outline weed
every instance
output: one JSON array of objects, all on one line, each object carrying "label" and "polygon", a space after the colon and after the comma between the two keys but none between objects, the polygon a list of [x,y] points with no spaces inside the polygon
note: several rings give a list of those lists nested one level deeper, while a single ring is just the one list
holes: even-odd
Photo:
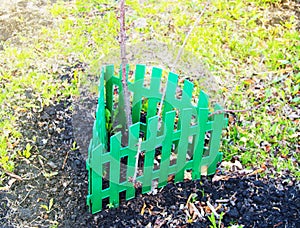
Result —
[{"label": "weed", "polygon": [[[208,218],[210,221],[212,225],[210,225],[210,228],[221,228],[223,216],[224,216],[224,212],[223,211],[220,215],[219,220],[218,222],[216,220],[214,213],[211,213],[211,214]],[[218,227],[217,224],[217,223],[218,223]]]},{"label": "weed", "polygon": [[25,149],[26,150],[23,150],[22,154],[25,158],[29,158],[31,156],[31,152],[32,146],[28,143],[27,142]]},{"label": "weed", "polygon": [[79,146],[77,146],[77,142],[75,140],[72,144],[71,151],[75,151],[79,149]]},{"label": "weed", "polygon": [[119,109],[115,109],[112,116],[111,112],[107,109],[105,109],[106,126],[106,128],[107,132],[111,135],[115,133],[118,130],[122,128],[122,125],[120,124],[118,124],[115,126],[117,120],[118,110]]},{"label": "weed", "polygon": [[109,203],[108,205],[107,203],[107,208],[111,209],[112,208],[116,207],[115,206],[113,203]]},{"label": "weed", "polygon": [[47,214],[49,214],[53,209],[54,200],[52,197],[49,201],[49,204],[47,205],[43,204],[39,206],[44,209],[45,209]]}]

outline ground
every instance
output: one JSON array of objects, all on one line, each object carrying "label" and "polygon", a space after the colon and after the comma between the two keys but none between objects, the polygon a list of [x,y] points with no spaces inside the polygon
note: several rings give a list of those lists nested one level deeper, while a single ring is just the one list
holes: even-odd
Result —
[{"label": "ground", "polygon": [[[0,205],[0,227],[7,227],[146,227],[208,227],[213,224],[210,205],[217,209],[218,216],[224,212],[224,217],[219,219],[225,227],[238,224],[247,227],[297,227],[300,210],[300,182],[288,168],[279,172],[271,167],[259,166],[252,169],[243,169],[241,157],[235,156],[229,161],[218,168],[217,173],[214,177],[204,177],[200,180],[194,181],[188,180],[175,184],[171,182],[155,195],[146,195],[137,194],[136,198],[127,202],[122,202],[119,208],[107,209],[94,215],[90,214],[86,205],[87,185],[87,176],[85,160],[87,156],[87,146],[90,138],[97,96],[86,89],[86,85],[79,88],[80,95],[76,96],[68,94],[52,100],[46,105],[39,104],[39,98],[34,91],[26,87],[23,92],[25,97],[36,100],[35,106],[29,108],[25,111],[11,107],[18,116],[18,125],[22,138],[19,149],[24,148],[18,158],[18,163],[12,173],[6,169],[1,186]],[[55,27],[59,21],[49,19],[48,1],[28,1],[17,0],[13,1],[1,1],[0,6],[0,46],[3,50],[8,41],[12,46],[17,47],[22,44],[22,37],[18,33],[33,34],[42,26]],[[57,62],[56,66],[51,60],[44,61],[45,65],[54,64],[50,71],[58,77],[55,83],[73,86],[73,80],[78,72],[86,72],[87,64],[71,56],[67,61],[60,61],[60,56],[55,56]],[[160,59],[162,65],[169,65],[170,61],[166,50],[163,51],[165,58],[161,57],[159,51],[154,57],[152,53],[146,55],[147,59]],[[97,81],[97,76],[93,77],[88,83],[93,83]],[[46,67],[40,62],[41,71],[45,71]],[[132,54],[130,61],[134,61],[136,54]],[[28,143],[28,155],[24,152]],[[43,52],[42,46],[35,49]],[[201,68],[195,73],[204,71],[201,64]],[[295,7],[296,16],[300,11]],[[214,82],[218,81],[215,77],[211,77]],[[16,99],[23,100],[22,95]],[[233,119],[231,125],[236,126]],[[143,27],[142,19],[139,26]],[[283,19],[278,15],[277,20]],[[165,46],[159,46],[160,50]],[[32,70],[37,66],[31,66]],[[4,82],[1,88],[5,88]],[[211,87],[212,92],[216,89]],[[199,211],[194,210],[195,206]],[[19,75],[17,70],[15,75]]]},{"label": "ground", "polygon": [[[87,185],[87,174],[85,168],[85,160],[83,154],[76,150],[70,150],[74,139],[72,122],[71,101],[66,100],[46,109],[40,113],[33,114],[30,123],[24,127],[26,134],[38,135],[37,145],[41,152],[34,161],[23,160],[16,171],[23,179],[12,176],[9,190],[1,193],[1,227],[46,227],[58,225],[62,227],[106,227],[110,226],[121,227],[153,227],[174,227],[178,226],[207,227],[211,224],[207,216],[202,219],[197,218],[194,211],[187,208],[189,196],[193,193],[197,194],[197,200],[191,203],[201,206],[208,213],[207,200],[215,207],[219,206],[218,213],[226,212],[222,220],[223,224],[227,227],[233,224],[242,224],[246,227],[297,227],[300,208],[300,185],[295,179],[287,174],[274,179],[260,178],[258,173],[240,174],[236,176],[232,174],[226,174],[221,172],[212,179],[203,177],[201,181],[187,181],[175,184],[170,183],[155,195],[142,195],[138,194],[136,198],[127,202],[122,202],[119,208],[113,209],[106,209],[100,213],[93,215],[89,213],[86,205]],[[186,211],[190,211],[190,215],[196,218],[194,223],[189,223]],[[65,129],[61,133],[58,129]],[[43,169],[37,168],[42,165]]]}]

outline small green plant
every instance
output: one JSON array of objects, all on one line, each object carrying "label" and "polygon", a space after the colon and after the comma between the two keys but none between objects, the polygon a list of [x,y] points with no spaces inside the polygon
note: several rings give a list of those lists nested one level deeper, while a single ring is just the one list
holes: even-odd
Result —
[{"label": "small green plant", "polygon": [[27,143],[25,148],[22,152],[22,156],[26,157],[24,158],[29,158],[31,156],[31,152],[32,146],[28,143]]},{"label": "small green plant", "polygon": [[199,190],[201,191],[202,199],[205,195],[205,193],[204,189]]},{"label": "small green plant", "polygon": [[212,224],[211,226],[210,224],[210,228],[221,228],[222,221],[224,214],[224,213],[223,211],[220,215],[218,223],[218,227],[217,224],[217,223],[214,213],[211,213],[211,214],[208,218]]},{"label": "small green plant", "polygon": [[117,122],[115,122],[117,119],[118,112],[117,108],[113,113],[113,116],[110,111],[106,108],[105,111],[106,125],[106,129],[109,134],[113,134],[114,133],[118,130],[122,128],[122,125],[121,124],[117,124],[116,126],[113,125]]},{"label": "small green plant", "polygon": [[189,198],[188,196],[187,205],[189,203],[193,203],[197,201],[197,194],[195,193],[191,193],[193,194],[190,194]]},{"label": "small green plant", "polygon": [[112,203],[108,203],[110,204],[107,204],[107,208],[110,209],[115,207],[116,206]]},{"label": "small green plant", "polygon": [[71,151],[75,151],[79,149],[79,146],[77,146],[77,142],[75,140],[72,144]]},{"label": "small green plant", "polygon": [[50,225],[50,228],[58,228],[59,223],[55,221],[54,224]]},{"label": "small green plant", "polygon": [[52,209],[54,204],[54,200],[55,199],[51,198],[48,205],[43,204],[39,206],[44,209],[45,209],[47,214],[48,214],[54,209]]},{"label": "small green plant", "polygon": [[141,111],[145,113],[147,112],[148,108],[148,100],[147,100],[143,102],[142,105]]},{"label": "small green plant", "polygon": [[190,202],[193,203],[197,201],[197,194],[193,194],[191,198]]}]

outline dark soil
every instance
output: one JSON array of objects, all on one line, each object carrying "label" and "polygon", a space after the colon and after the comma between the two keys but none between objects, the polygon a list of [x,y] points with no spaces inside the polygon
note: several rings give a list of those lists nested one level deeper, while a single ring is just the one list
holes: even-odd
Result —
[{"label": "dark soil", "polygon": [[[87,173],[85,169],[85,162],[86,152],[78,149],[73,145],[75,132],[73,118],[78,114],[73,107],[75,102],[73,98],[68,98],[45,108],[40,112],[33,112],[24,116],[20,119],[25,139],[36,137],[34,149],[30,158],[22,160],[15,171],[16,176],[7,179],[5,184],[11,187],[0,194],[0,227],[49,227],[53,225],[61,227],[196,227],[209,227],[211,223],[208,218],[212,212],[208,206],[209,202],[216,209],[218,214],[225,213],[222,222],[225,227],[236,224],[246,227],[298,227],[300,212],[300,184],[292,177],[287,174],[282,174],[275,179],[253,175],[242,175],[226,174],[220,168],[215,178],[203,177],[201,181],[187,181],[175,184],[170,183],[154,195],[148,194],[143,195],[138,194],[136,198],[127,202],[123,201],[119,208],[107,209],[95,215],[90,214],[86,205],[87,185]],[[188,198],[193,193],[197,194],[192,203],[199,211],[203,210],[203,218],[198,217],[192,209],[187,207]],[[82,133],[78,136],[91,133],[91,125],[81,129]],[[70,73],[61,80],[68,80],[72,75],[72,68],[67,68]],[[226,180],[215,181],[219,177]],[[48,205],[53,198],[53,206]]]}]

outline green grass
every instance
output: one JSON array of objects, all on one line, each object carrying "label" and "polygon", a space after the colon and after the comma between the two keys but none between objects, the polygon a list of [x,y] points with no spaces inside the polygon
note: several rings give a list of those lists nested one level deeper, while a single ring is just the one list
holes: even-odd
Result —
[{"label": "green grass", "polygon": [[[289,117],[299,109],[300,55],[300,40],[299,33],[296,29],[297,18],[286,10],[279,10],[281,1],[273,0],[232,1],[218,0],[212,2],[187,42],[185,49],[202,60],[209,69],[221,83],[220,88],[226,108],[232,110],[253,108],[252,112],[236,113],[236,117],[230,119],[228,130],[224,135],[222,150],[225,154],[225,159],[230,160],[232,156],[239,156],[243,164],[248,167],[258,167],[264,163],[279,172],[287,168],[300,180],[298,138],[299,120]],[[21,154],[17,151],[24,151],[29,139],[22,137],[17,119],[33,110],[39,110],[43,107],[51,104],[56,100],[71,94],[76,95],[77,91],[78,81],[71,86],[61,83],[53,69],[53,63],[68,64],[69,57],[90,64],[89,73],[94,74],[98,71],[101,57],[105,56],[113,49],[118,48],[118,32],[119,24],[117,20],[118,4],[114,1],[92,0],[77,0],[74,4],[61,1],[48,8],[52,16],[58,23],[58,27],[42,27],[34,38],[19,33],[22,43],[21,47],[4,42],[4,50],[0,52],[0,84],[2,91],[0,98],[1,109],[0,114],[0,161],[2,176],[5,171],[13,171]],[[187,2],[182,0],[176,1],[145,1],[141,3],[136,0],[127,1],[127,27],[128,43],[134,44],[145,40],[154,39],[179,47],[205,4],[197,1]],[[140,18],[145,18],[148,26],[141,28],[134,27],[134,22]],[[25,96],[26,92],[31,91],[31,99]]]}]

